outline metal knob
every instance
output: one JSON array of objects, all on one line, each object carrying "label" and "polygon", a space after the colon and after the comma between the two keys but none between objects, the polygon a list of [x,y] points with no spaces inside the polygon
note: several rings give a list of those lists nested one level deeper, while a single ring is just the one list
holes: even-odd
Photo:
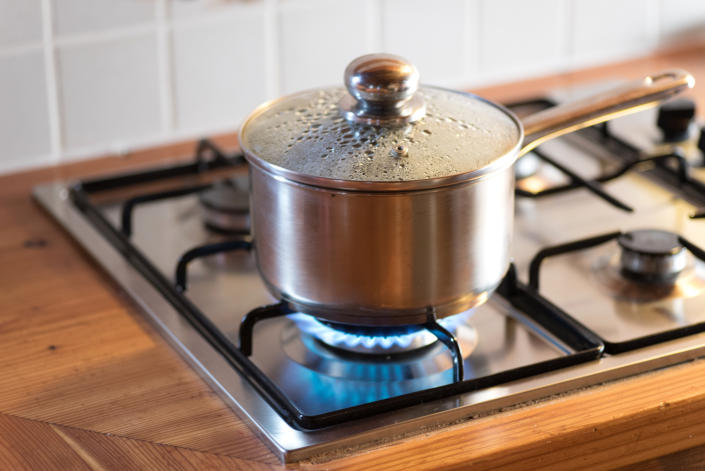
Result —
[{"label": "metal knob", "polygon": [[345,84],[350,94],[341,101],[340,106],[346,118],[351,121],[377,125],[387,125],[407,123],[421,118],[425,112],[425,106],[421,97],[415,94],[418,87],[419,73],[413,64],[401,57],[389,54],[369,54],[355,59],[346,67],[344,78]]}]

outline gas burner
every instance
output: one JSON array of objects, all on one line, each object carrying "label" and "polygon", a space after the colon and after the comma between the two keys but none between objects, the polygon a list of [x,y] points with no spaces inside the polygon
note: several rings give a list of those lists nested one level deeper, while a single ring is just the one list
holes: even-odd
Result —
[{"label": "gas burner", "polygon": [[645,229],[628,232],[619,236],[617,240],[621,248],[620,261],[621,272],[626,277],[638,281],[657,283],[672,284],[687,265],[687,252],[679,241],[678,235],[667,231],[652,229]]},{"label": "gas burner", "polygon": [[592,268],[599,282],[609,292],[611,297],[619,302],[640,303],[665,302],[671,300],[681,300],[695,297],[705,293],[705,279],[702,275],[702,268],[696,263],[692,262],[685,247],[681,244],[677,235],[667,231],[652,229],[643,229],[628,232],[617,236],[618,252],[612,250],[597,259]]},{"label": "gas burner", "polygon": [[[434,384],[452,382],[453,362],[449,356],[445,347],[438,342],[434,342],[420,349],[406,352],[372,354],[353,352],[331,347],[308,334],[302,334],[298,323],[293,323],[282,330],[282,347],[288,358],[310,371],[320,375],[319,380],[325,384],[332,378],[346,381],[346,388],[338,393],[342,395],[338,400],[351,396],[369,394],[370,387],[381,397],[388,397],[398,394],[399,390],[409,387],[417,387],[426,388]],[[477,347],[477,331],[473,326],[461,325],[456,334],[465,360]]]},{"label": "gas burner", "polygon": [[[321,321],[309,315],[298,313],[289,316],[297,325],[302,332],[316,339],[328,347],[347,352],[375,355],[385,355],[410,352],[418,350],[433,344],[438,340],[436,336],[421,326],[370,327],[362,326],[351,326]],[[455,337],[460,325],[467,327],[467,322],[473,311],[466,312],[445,318],[437,321]]]},{"label": "gas burner", "polygon": [[600,283],[615,301],[640,304],[693,298],[705,293],[705,280],[694,266],[689,266],[683,269],[676,278],[668,282],[656,282],[624,276],[618,255],[613,257],[603,257],[596,262],[593,268],[594,273]]},{"label": "gas burner", "polygon": [[199,200],[203,209],[203,215],[206,227],[215,232],[226,234],[249,234],[250,230],[249,205],[249,184],[247,175],[241,175],[217,182],[210,188],[200,193]]}]

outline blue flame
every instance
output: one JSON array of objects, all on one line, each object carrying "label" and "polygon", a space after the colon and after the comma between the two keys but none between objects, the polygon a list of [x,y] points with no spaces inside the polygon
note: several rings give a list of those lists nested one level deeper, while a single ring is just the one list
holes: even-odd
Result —
[{"label": "blue flame", "polygon": [[[371,350],[379,348],[386,349],[398,348],[403,349],[410,347],[415,341],[422,345],[427,345],[432,343],[437,339],[432,333],[423,328],[414,332],[398,335],[383,335],[376,336],[355,334],[339,331],[319,321],[314,317],[302,313],[298,313],[287,316],[298,325],[301,330],[319,339],[330,346],[346,346],[350,348],[363,347]],[[437,322],[453,333],[458,326],[466,322],[473,311],[466,311],[462,313],[441,319]]]}]

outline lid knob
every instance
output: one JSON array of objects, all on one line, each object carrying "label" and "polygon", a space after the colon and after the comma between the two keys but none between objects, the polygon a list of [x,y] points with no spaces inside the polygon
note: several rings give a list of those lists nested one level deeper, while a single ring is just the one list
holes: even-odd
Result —
[{"label": "lid knob", "polygon": [[389,54],[370,54],[356,58],[346,68],[344,78],[350,96],[344,97],[340,104],[346,118],[351,121],[376,125],[390,125],[407,123],[421,118],[425,112],[425,106],[420,96],[415,95],[419,80],[419,73],[415,66],[401,57]]}]

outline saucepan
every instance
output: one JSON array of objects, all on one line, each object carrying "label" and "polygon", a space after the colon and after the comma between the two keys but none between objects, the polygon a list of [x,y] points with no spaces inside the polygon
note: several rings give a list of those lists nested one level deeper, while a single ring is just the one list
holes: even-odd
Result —
[{"label": "saucepan", "polygon": [[461,312],[483,303],[504,278],[510,262],[514,201],[514,173],[512,167],[517,158],[546,140],[649,106],[694,85],[694,77],[681,70],[664,71],[575,102],[558,105],[519,120],[510,110],[472,94],[420,85],[417,68],[401,57],[385,54],[361,56],[350,63],[344,74],[345,87],[320,88],[297,93],[261,105],[244,121],[238,137],[249,166],[252,229],[258,270],[272,294],[288,303],[292,308],[328,322],[369,326],[394,326],[425,323],[429,317],[440,318]]}]

